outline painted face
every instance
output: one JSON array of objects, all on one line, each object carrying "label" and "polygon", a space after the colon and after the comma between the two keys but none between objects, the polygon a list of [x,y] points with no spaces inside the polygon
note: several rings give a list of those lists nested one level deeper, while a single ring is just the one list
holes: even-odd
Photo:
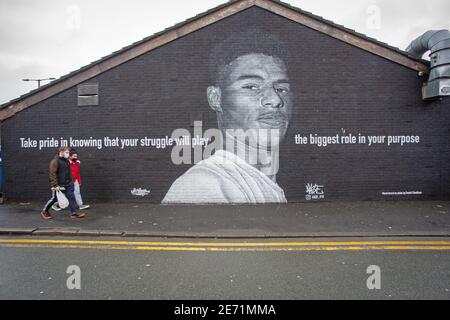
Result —
[{"label": "painted face", "polygon": [[285,64],[279,59],[261,54],[251,54],[242,56],[232,62],[228,67],[228,75],[224,82],[222,90],[222,127],[225,129],[241,129],[245,130],[254,129],[263,129],[272,130],[278,133],[278,138],[267,139],[271,141],[260,140],[258,144],[262,143],[271,146],[277,145],[283,139],[286,134],[292,111],[292,97],[290,85]]}]

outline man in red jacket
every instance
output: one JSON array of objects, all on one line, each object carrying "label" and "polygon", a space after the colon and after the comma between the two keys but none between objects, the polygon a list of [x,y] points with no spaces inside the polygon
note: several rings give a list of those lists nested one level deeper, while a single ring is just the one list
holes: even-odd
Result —
[{"label": "man in red jacket", "polygon": [[[57,197],[57,191],[62,191],[66,196],[69,201],[69,207],[72,213],[71,218],[76,219],[84,218],[85,214],[79,212],[79,207],[76,202],[74,194],[74,185],[69,161],[70,153],[69,149],[63,147],[58,150],[58,154],[50,163],[49,170],[50,184],[51,182],[52,198],[47,203],[41,213],[41,215],[44,220],[48,220],[52,219],[52,216],[49,212],[50,208],[54,208],[58,200]],[[55,211],[62,210],[60,209]]]},{"label": "man in red jacket", "polygon": [[83,202],[81,194],[81,187],[82,183],[79,166],[81,162],[78,159],[78,154],[76,150],[72,149],[70,154],[71,154],[69,160],[71,164],[72,174],[74,182],[75,189],[74,191],[76,200],[81,210],[87,209],[91,206],[83,204]]},{"label": "man in red jacket", "polygon": [[[90,206],[88,205],[83,204],[83,202],[81,194],[81,187],[82,183],[79,166],[80,166],[80,162],[78,159],[78,154],[76,150],[72,149],[70,151],[69,163],[70,163],[73,182],[74,184],[74,192],[75,198],[80,210],[84,210],[90,208]],[[56,204],[51,208],[56,211],[60,211],[61,209]]]}]

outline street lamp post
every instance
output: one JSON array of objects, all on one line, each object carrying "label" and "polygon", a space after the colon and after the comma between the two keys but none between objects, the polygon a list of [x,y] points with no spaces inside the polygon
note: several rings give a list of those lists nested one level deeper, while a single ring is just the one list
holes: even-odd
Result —
[{"label": "street lamp post", "polygon": [[49,81],[56,80],[56,78],[46,78],[44,79],[23,79],[23,81],[28,82],[29,82],[33,81],[38,83],[38,88],[42,87],[41,86],[41,82],[44,81]]}]

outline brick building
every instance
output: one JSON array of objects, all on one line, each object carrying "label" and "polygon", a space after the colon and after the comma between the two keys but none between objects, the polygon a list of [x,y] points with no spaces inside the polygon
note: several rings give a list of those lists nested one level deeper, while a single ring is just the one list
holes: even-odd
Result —
[{"label": "brick building", "polygon": [[[7,200],[43,200],[49,197],[48,163],[55,154],[56,147],[66,144],[77,149],[81,157],[85,197],[90,200],[109,201],[143,201],[161,203],[175,181],[195,165],[194,150],[191,160],[180,164],[173,160],[173,146],[168,145],[176,129],[188,130],[192,138],[218,126],[216,113],[206,92],[217,80],[214,71],[219,61],[211,56],[217,45],[234,38],[237,42],[222,50],[240,50],[256,38],[255,48],[266,42],[264,46],[275,52],[281,42],[284,52],[283,68],[289,75],[289,90],[292,96],[289,126],[279,149],[279,169],[275,178],[288,202],[356,200],[450,199],[450,97],[422,100],[421,90],[429,72],[429,62],[412,57],[405,52],[278,1],[262,0],[236,0],[225,4],[134,44],[2,106],[0,112],[4,173],[4,195]],[[204,192],[208,198],[208,187],[222,189],[221,185],[209,186],[194,177],[192,187],[185,192]],[[249,31],[257,30],[260,34],[246,40]],[[264,33],[268,40],[259,40]]]}]

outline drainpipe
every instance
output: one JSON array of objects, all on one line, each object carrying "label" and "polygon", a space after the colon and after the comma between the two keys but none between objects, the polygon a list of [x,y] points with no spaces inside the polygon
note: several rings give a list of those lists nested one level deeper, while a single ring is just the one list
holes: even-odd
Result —
[{"label": "drainpipe", "polygon": [[416,58],[421,58],[427,51],[431,51],[430,56],[431,59],[430,64],[431,64],[430,75],[428,81],[424,86],[422,91],[423,99],[426,100],[446,96],[450,96],[450,32],[447,30],[431,30],[416,39],[410,44],[406,50],[410,55]]}]

